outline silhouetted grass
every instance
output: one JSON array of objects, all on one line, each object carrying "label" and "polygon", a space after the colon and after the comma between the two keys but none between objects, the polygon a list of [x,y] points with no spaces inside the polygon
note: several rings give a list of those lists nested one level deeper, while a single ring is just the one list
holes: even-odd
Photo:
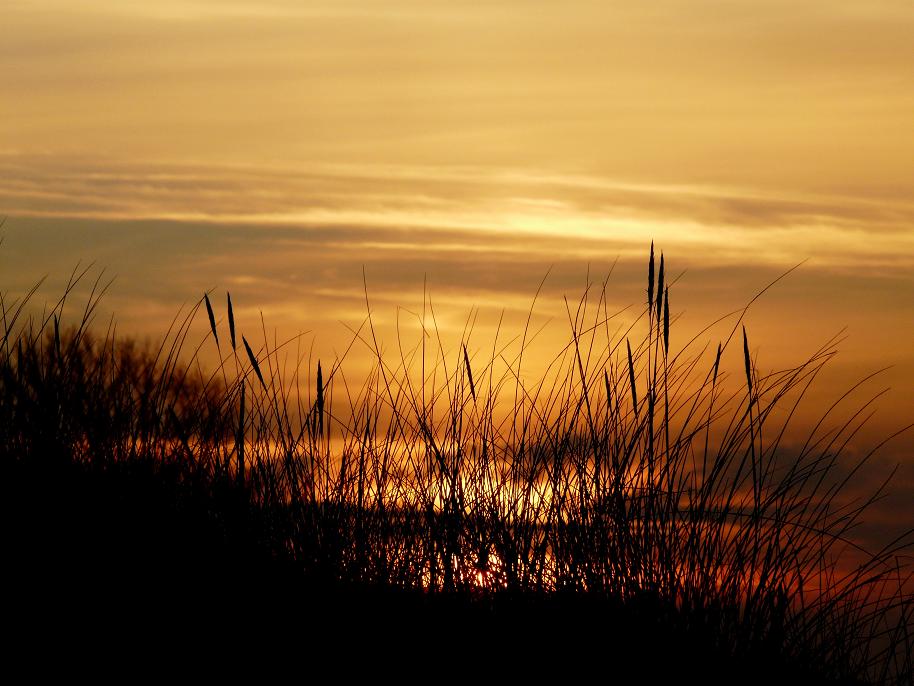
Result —
[{"label": "silhouetted grass", "polygon": [[[792,418],[809,385],[835,352],[833,340],[797,367],[763,374],[753,362],[741,315],[710,361],[696,340],[671,348],[670,292],[662,255],[656,277],[652,245],[646,303],[638,322],[622,333],[611,329],[605,286],[568,309],[569,342],[534,382],[523,382],[522,364],[533,334],[528,327],[510,344],[496,341],[488,354],[475,350],[468,334],[450,351],[433,329],[394,361],[381,354],[370,316],[353,337],[375,357],[375,367],[360,388],[350,387],[339,359],[327,371],[317,362],[315,383],[280,373],[279,349],[237,341],[231,297],[227,297],[227,340],[209,296],[174,321],[158,349],[143,350],[92,323],[102,289],[97,281],[75,327],[63,322],[64,303],[84,273],[75,274],[63,298],[40,318],[26,317],[33,292],[16,301],[1,299],[4,329],[0,352],[0,433],[6,521],[18,522],[6,542],[28,607],[77,605],[86,592],[130,598],[117,617],[180,611],[189,616],[247,617],[254,605],[310,623],[325,637],[377,617],[388,640],[392,625],[428,649],[424,627],[431,616],[439,636],[470,626],[478,640],[532,654],[564,644],[595,661],[612,654],[616,670],[672,678],[696,672],[712,679],[909,684],[912,676],[910,536],[877,551],[865,551],[852,538],[854,527],[879,493],[860,500],[847,491],[865,460],[849,465],[842,454],[864,421],[867,404],[835,427],[824,420],[807,431],[805,445],[787,447]],[[204,373],[196,352],[186,353],[189,329],[202,306],[221,364]],[[735,337],[745,377],[730,380],[720,366]],[[655,663],[658,643],[670,662]]]}]

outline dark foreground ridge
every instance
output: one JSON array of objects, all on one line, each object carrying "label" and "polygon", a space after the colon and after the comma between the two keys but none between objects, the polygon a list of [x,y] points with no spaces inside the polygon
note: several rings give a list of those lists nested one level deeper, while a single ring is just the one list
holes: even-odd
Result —
[{"label": "dark foreground ridge", "polygon": [[479,674],[585,676],[610,683],[670,683],[819,684],[862,683],[851,679],[828,679],[781,654],[780,646],[760,646],[746,655],[731,656],[714,635],[649,594],[624,604],[603,595],[582,593],[425,592],[311,577],[264,546],[267,523],[243,503],[243,493],[230,489],[214,494],[212,484],[185,482],[177,470],[161,469],[141,461],[101,471],[58,460],[29,465],[7,460],[2,490],[6,570],[4,623],[27,645],[55,652],[63,647],[97,651],[93,657],[103,663],[115,655],[172,660],[204,647],[221,656],[240,641],[243,653],[293,649],[272,658],[282,663],[344,660],[350,673],[398,671],[405,682],[418,681],[427,669],[444,670],[443,679],[472,678]]}]

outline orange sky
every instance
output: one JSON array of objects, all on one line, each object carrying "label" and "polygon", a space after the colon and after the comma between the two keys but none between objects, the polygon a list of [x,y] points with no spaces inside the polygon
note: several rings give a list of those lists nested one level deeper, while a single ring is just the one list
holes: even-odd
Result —
[{"label": "orange sky", "polygon": [[[684,336],[741,305],[782,270],[809,260],[751,310],[748,324],[761,368],[799,361],[845,325],[849,334],[824,389],[835,392],[880,366],[895,365],[880,382],[895,389],[881,408],[880,428],[914,419],[914,3],[901,1],[661,0],[654,2],[447,1],[163,0],[5,0],[0,56],[0,213],[7,216],[0,256],[1,288],[15,292],[47,272],[49,299],[78,260],[94,261],[118,276],[108,300],[126,333],[159,334],[180,304],[211,288],[231,290],[244,320],[257,331],[261,320],[285,333],[312,329],[325,356],[337,351],[364,315],[363,266],[382,333],[394,340],[398,308],[420,308],[424,278],[440,309],[440,327],[457,336],[471,307],[480,307],[479,331],[491,333],[503,308],[509,324],[520,323],[545,272],[553,268],[537,312],[556,321],[555,342],[565,337],[563,295],[577,299],[588,275],[600,280],[618,257],[610,294],[620,308],[642,301],[647,248],[652,238],[666,251],[677,282],[671,299]],[[908,437],[892,453],[907,460],[914,447]]]}]

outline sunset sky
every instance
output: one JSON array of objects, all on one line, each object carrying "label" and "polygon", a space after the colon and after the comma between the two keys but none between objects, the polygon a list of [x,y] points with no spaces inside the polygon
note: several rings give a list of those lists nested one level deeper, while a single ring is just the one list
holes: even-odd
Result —
[{"label": "sunset sky", "polygon": [[[882,431],[914,420],[914,5],[909,0],[572,2],[512,0],[490,2],[243,0],[4,0],[0,65],[0,215],[6,215],[0,258],[0,289],[14,294],[47,273],[43,297],[52,299],[77,262],[93,262],[117,278],[106,301],[126,334],[159,335],[180,306],[208,290],[231,291],[247,330],[271,329],[315,332],[317,350],[338,351],[365,314],[363,271],[381,332],[393,338],[399,307],[420,310],[424,282],[440,310],[439,327],[458,335],[472,307],[478,307],[483,334],[505,309],[509,325],[520,322],[550,267],[537,315],[554,321],[556,341],[566,336],[563,295],[577,301],[588,279],[600,282],[618,258],[609,288],[613,304],[636,313],[644,298],[646,254],[652,239],[665,251],[675,283],[670,299],[683,332],[693,332],[745,303],[778,274],[806,259],[806,263],[753,306],[746,321],[761,370],[797,363],[846,326],[848,336],[823,389],[836,393],[877,368],[893,365],[870,389],[892,386],[876,423]],[[910,436],[894,444],[896,457],[914,451]]]}]

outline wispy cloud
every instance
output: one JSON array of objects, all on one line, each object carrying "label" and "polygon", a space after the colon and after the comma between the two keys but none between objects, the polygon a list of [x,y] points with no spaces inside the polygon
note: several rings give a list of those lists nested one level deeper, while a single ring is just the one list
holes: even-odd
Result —
[{"label": "wispy cloud", "polygon": [[588,176],[529,173],[523,170],[339,165],[300,169],[133,164],[0,153],[0,208],[9,215],[118,220],[149,219],[306,228],[350,228],[348,239],[367,248],[412,254],[433,252],[485,252],[491,256],[544,253],[586,259],[614,252],[621,255],[639,253],[652,238],[687,257],[700,256],[705,263],[790,264],[807,257],[817,266],[907,268],[914,264],[914,203],[906,198],[858,198],[691,185],[628,183]]}]

